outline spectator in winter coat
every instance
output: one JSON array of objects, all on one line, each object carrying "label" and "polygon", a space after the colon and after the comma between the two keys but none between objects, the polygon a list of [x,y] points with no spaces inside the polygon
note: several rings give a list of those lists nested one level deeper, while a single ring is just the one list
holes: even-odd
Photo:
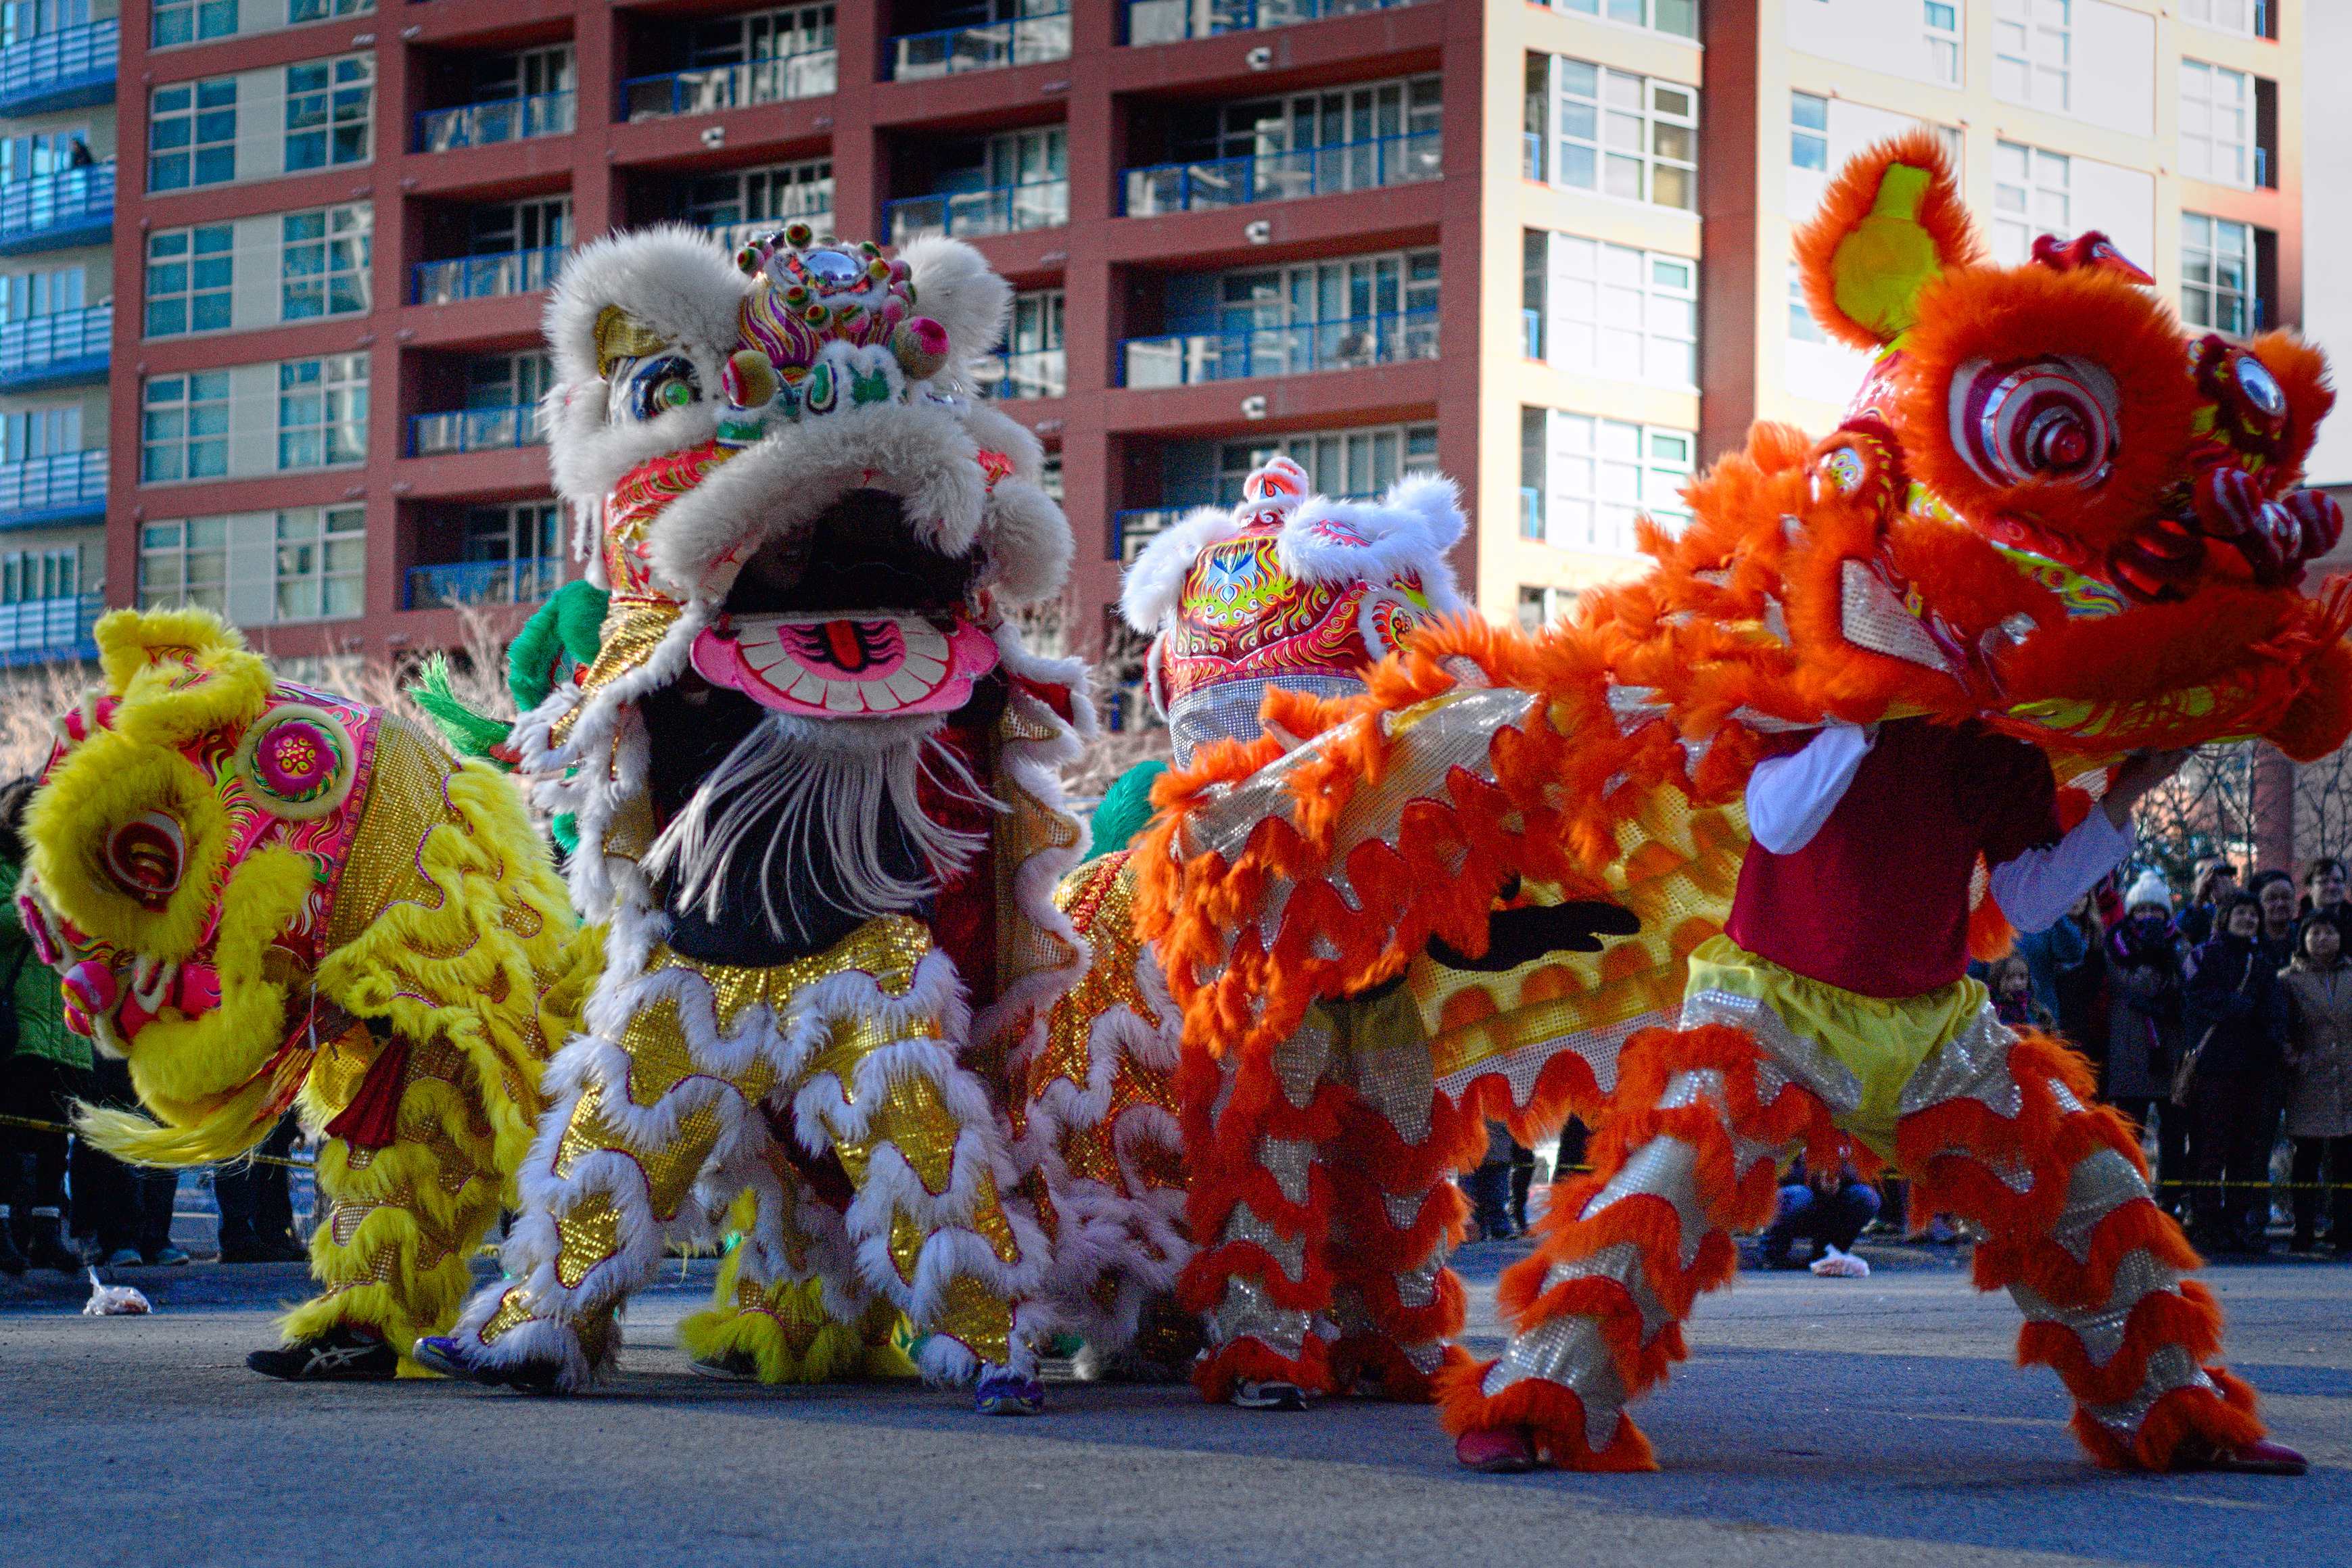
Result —
[{"label": "spectator in winter coat", "polygon": [[2221,859],[2209,859],[2199,862],[2188,908],[2182,912],[2179,923],[2181,935],[2192,948],[2210,939],[2214,917],[2220,904],[2239,890],[2237,867],[2231,862]]},{"label": "spectator in winter coat", "polygon": [[2280,978],[2285,1003],[2285,1055],[2289,1076],[2284,1128],[2293,1148],[2294,1250],[2309,1251],[2316,1242],[2322,1178],[2333,1184],[2328,1239],[2338,1260],[2352,1259],[2352,964],[2346,961],[2343,914],[2323,906],[2305,915],[2301,929],[2301,952]]},{"label": "spectator in winter coat", "polygon": [[2189,1113],[2167,1103],[2180,1040],[2183,946],[2170,918],[2170,893],[2158,873],[2144,872],[2126,896],[2127,915],[2109,935],[2105,947],[2109,1000],[2102,1079],[2102,1097],[2145,1127],[2154,1119],[2158,1128],[2158,1198],[2167,1207],[2177,1206],[2188,1174]]},{"label": "spectator in winter coat", "polygon": [[[2042,932],[2018,935],[2014,950],[2025,964],[2033,1001],[2054,1022],[2051,1027],[2063,1029],[2064,1016],[2062,1001],[2065,989],[2088,957],[2091,938],[2080,916],[2087,908],[2087,898]],[[2076,1036],[2075,1043],[2087,1049],[2090,1043]]]},{"label": "spectator in winter coat", "polygon": [[2056,1030],[2055,1017],[2034,992],[2029,961],[2023,955],[2014,952],[1991,963],[1985,982],[2000,1020],[2014,1029],[2032,1028],[2048,1033]]},{"label": "spectator in winter coat", "polygon": [[2262,917],[2259,939],[2277,968],[2283,969],[2291,963],[2295,952],[2295,923],[2301,910],[2293,880],[2285,871],[2272,869],[2257,873],[2248,889],[2257,900]]},{"label": "spectator in winter coat", "polygon": [[2264,939],[2263,908],[2252,896],[2242,895],[2223,905],[2216,936],[2196,952],[2196,967],[2184,991],[2185,1036],[2194,1058],[2188,1088],[2194,1134],[2196,1243],[2209,1251],[2263,1251],[2270,1198],[2268,1166],[2278,1118],[2276,1087],[2284,1064],[2277,976]]},{"label": "spectator in winter coat", "polygon": [[2300,910],[2305,913],[2324,909],[2341,919],[2346,915],[2347,886],[2344,862],[2333,857],[2324,856],[2314,860],[2306,866]]}]

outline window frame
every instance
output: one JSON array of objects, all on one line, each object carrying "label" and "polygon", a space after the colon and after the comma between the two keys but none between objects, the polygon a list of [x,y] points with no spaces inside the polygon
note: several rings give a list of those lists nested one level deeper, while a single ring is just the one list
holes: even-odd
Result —
[{"label": "window frame", "polygon": [[[364,613],[366,514],[364,504],[290,508],[276,512],[273,521],[272,622],[278,623],[353,618]],[[347,607],[330,602],[339,586],[352,591]],[[289,610],[289,592],[309,595],[309,605],[298,603]]]},{"label": "window frame", "polygon": [[[278,361],[277,472],[299,472],[352,465],[365,462],[368,447],[370,354],[361,351]],[[304,460],[300,447],[307,437],[316,439],[316,459]],[[296,417],[313,398],[317,399],[315,417]],[[338,451],[338,437],[352,444]]]},{"label": "window frame", "polygon": [[[232,76],[167,84],[151,89],[144,188],[149,193],[205,188],[236,182],[238,109],[236,77]],[[171,140],[173,127],[184,125],[185,141]],[[173,166],[184,164],[184,178],[169,178]],[[176,101],[184,95],[184,108]]]},{"label": "window frame", "polygon": [[[1695,258],[1570,232],[1537,231],[1546,234],[1543,332],[1548,365],[1567,373],[1679,391],[1698,389],[1698,261]],[[1635,294],[1633,308],[1639,369],[1630,376],[1611,366],[1606,343],[1609,333],[1624,331],[1626,290]],[[1589,317],[1571,314],[1575,300],[1551,284],[1561,277],[1586,286],[1592,308]],[[1590,251],[1591,272],[1580,277],[1562,267],[1564,245],[1569,254]],[[1631,284],[1609,275],[1612,264],[1629,256],[1638,280]],[[1669,307],[1683,307],[1676,314],[1687,322],[1686,333],[1678,319],[1661,331],[1656,318]],[[1661,283],[1660,266],[1685,269],[1683,284]],[[1675,374],[1661,373],[1654,363],[1662,353],[1675,356]],[[1590,341],[1591,352],[1571,363],[1569,358],[1580,341]]]},{"label": "window frame", "polygon": [[[2070,236],[2075,232],[2073,217],[2072,155],[2050,152],[2032,144],[2001,138],[1996,140],[1994,156],[1994,205],[1990,227],[1996,258],[2006,265],[2022,265],[2031,259],[2033,242],[2043,234]],[[2008,178],[2002,165],[2009,154],[2023,154],[2026,178],[2021,182]],[[2046,221],[2052,198],[2064,203],[2064,210],[2057,225]],[[2054,165],[2063,183],[2053,186],[2042,177]],[[2007,192],[2021,193],[2021,204],[2012,208],[2003,205]]]},{"label": "window frame", "polygon": [[[372,162],[374,127],[374,57],[372,54],[352,54],[290,63],[284,68],[284,121],[281,144],[281,167],[288,175]],[[315,141],[317,159],[297,158],[298,146],[307,151]],[[297,80],[311,71],[323,74],[315,86]]]},{"label": "window frame", "polygon": [[[149,340],[204,335],[231,329],[234,311],[235,224],[226,222],[150,231],[142,267],[141,336]],[[177,301],[181,308],[181,326],[158,328],[155,316],[157,307]],[[215,324],[197,325],[200,307],[217,307],[219,318]],[[177,239],[186,246],[175,256],[157,252]],[[180,275],[179,287],[158,288],[159,277],[167,283],[175,270]],[[197,247],[207,239],[219,241],[219,249],[207,252]],[[199,276],[211,267],[218,269],[217,282]]]},{"label": "window frame", "polygon": [[[279,281],[278,322],[310,321],[367,312],[372,307],[373,208],[364,201],[280,214],[278,240]],[[319,309],[299,311],[295,308],[297,290],[319,294]],[[297,257],[317,252],[318,267],[297,271]],[[319,234],[295,235],[296,225],[317,222]],[[336,308],[338,284],[349,284],[345,305]]]},{"label": "window frame", "polygon": [[[188,483],[227,476],[228,435],[233,399],[231,371],[220,369],[148,377],[141,386],[141,484]],[[158,472],[157,454],[173,453],[172,472]],[[176,417],[176,428],[159,437],[155,422]],[[177,392],[167,400],[158,398],[158,390],[166,386],[177,386]],[[196,461],[200,450],[214,460],[209,465]]]},{"label": "window frame", "polygon": [[[1997,100],[2072,115],[2073,0],[1993,0],[1993,67],[1992,95]],[[2011,66],[2022,75],[2022,91],[2015,96],[2003,89],[2002,67]],[[2044,79],[2054,75],[2058,89],[2055,103],[2044,102],[2041,89]],[[2043,58],[2043,47],[2053,37],[2058,40],[2059,62],[2053,67]],[[2043,19],[2045,6],[2056,6],[2061,19],[2054,26]]]},{"label": "window frame", "polygon": [[[2178,155],[2182,177],[2239,189],[2253,189],[2257,143],[2257,78],[2252,74],[2184,55],[2179,59],[2178,99]],[[2225,77],[2239,85],[2237,102],[2225,108],[2237,116],[2240,139],[2226,141],[2213,130],[2216,113],[2225,110],[2213,90]],[[2219,158],[2225,152],[2235,153],[2237,167],[2234,175],[2218,171]],[[2205,131],[2192,133],[2189,123],[2192,105],[2204,110]],[[2191,147],[2204,150],[2204,172],[2191,171]],[[2191,97],[2191,78],[2201,80],[2205,89],[2202,97]]]},{"label": "window frame", "polygon": [[[229,517],[215,516],[163,520],[141,525],[135,596],[141,609],[195,605],[226,615],[226,609]],[[169,559],[173,568],[173,580],[168,585],[151,582],[150,563]],[[210,576],[201,583],[192,580],[192,561],[205,559],[213,569]],[[199,544],[194,536],[201,527],[208,537]],[[161,537],[167,532],[174,536],[167,541]]]},{"label": "window frame", "polygon": [[[1691,512],[1676,492],[1692,476],[1697,443],[1696,432],[1553,407],[1547,410],[1544,544],[1565,551],[1627,557],[1637,552],[1635,520],[1645,513],[1663,526],[1687,525]],[[1558,537],[1573,521],[1557,502],[1561,478],[1555,456],[1562,452],[1559,437],[1562,421],[1582,422],[1591,436],[1584,451],[1565,454],[1570,460],[1586,462],[1592,486],[1580,499],[1586,508],[1587,541],[1565,541]],[[1630,501],[1612,497],[1605,487],[1607,469],[1633,469],[1635,497]],[[1633,450],[1630,459],[1603,451],[1603,438],[1621,432],[1633,432]],[[1680,456],[1661,457],[1656,449],[1660,442],[1680,444]],[[1654,499],[1653,482],[1663,491]]]},{"label": "window frame", "polygon": [[[2179,289],[2180,316],[2185,325],[2235,338],[2250,337],[2261,329],[2260,259],[2262,229],[2252,223],[2188,211],[2181,213],[2181,278]],[[2219,242],[2224,229],[2242,234],[2242,246],[2234,258],[2240,269],[2238,287],[2226,288],[2218,279],[2223,254]],[[2234,326],[2224,323],[2221,307],[2225,299],[2238,302],[2238,321]],[[2201,281],[2196,277],[2200,256],[2206,276]],[[2196,238],[2196,225],[2205,225],[2202,241]]]},{"label": "window frame", "polygon": [[[1638,204],[1696,214],[1699,90],[1685,84],[1623,70],[1571,56],[1548,56],[1549,138],[1547,182],[1550,185]],[[1629,151],[1611,139],[1628,121],[1637,128],[1637,149]],[[1632,167],[1637,189],[1633,194],[1612,188],[1621,170]],[[1661,197],[1661,173],[1669,174],[1684,200]],[[1679,111],[1661,107],[1661,95],[1681,95],[1688,108]],[[1680,137],[1686,155],[1670,154],[1662,144]],[[1621,102],[1615,95],[1629,83],[1638,107]],[[1573,85],[1580,74],[1589,74],[1592,86],[1589,94]],[[1580,165],[1591,171],[1590,184],[1570,177]]]}]

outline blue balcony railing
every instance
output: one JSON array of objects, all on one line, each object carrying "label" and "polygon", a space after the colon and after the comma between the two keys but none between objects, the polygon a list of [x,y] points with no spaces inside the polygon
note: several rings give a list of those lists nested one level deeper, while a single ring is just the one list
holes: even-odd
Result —
[{"label": "blue balcony railing", "polygon": [[1438,131],[1423,131],[1279,153],[1169,163],[1126,170],[1124,214],[1136,216],[1212,209],[1434,180],[1442,174],[1441,137]]},{"label": "blue balcony railing", "polygon": [[708,113],[745,106],[827,95],[835,90],[837,69],[835,50],[827,47],[739,64],[704,67],[625,80],[621,86],[620,115],[626,121]]},{"label": "blue balcony railing", "polygon": [[109,366],[112,308],[111,302],[0,324],[0,391],[22,392],[79,381],[103,379]]},{"label": "blue balcony railing", "polygon": [[106,102],[113,98],[119,47],[119,21],[110,18],[40,34],[0,49],[0,116],[14,117]]},{"label": "blue balcony railing", "polygon": [[541,405],[535,404],[446,412],[415,415],[410,422],[409,455],[421,456],[542,445],[548,439]]},{"label": "blue balcony railing", "polygon": [[884,204],[890,243],[898,246],[927,235],[946,235],[960,237],[982,236],[1063,225],[1068,222],[1068,184],[1060,179],[1011,186],[912,197]]},{"label": "blue balcony railing", "polygon": [[1332,17],[1374,12],[1413,4],[1415,0],[1128,0],[1128,43],[1131,46],[1159,44],[1221,34],[1283,26]]},{"label": "blue balcony railing", "polygon": [[104,515],[107,482],[107,449],[100,448],[0,464],[0,529],[27,528]]},{"label": "blue balcony railing", "polygon": [[1065,395],[1066,381],[1065,350],[1054,349],[1016,352],[1002,351],[981,361],[973,370],[981,396],[1003,401],[1055,398]]},{"label": "blue balcony railing", "polygon": [[1229,332],[1178,335],[1127,340],[1125,348],[1125,384],[1133,388],[1158,388],[1265,376],[1283,376],[1437,357],[1437,311],[1430,310]]},{"label": "blue balcony railing", "polygon": [[1536,308],[1522,308],[1522,345],[1524,357],[1534,360],[1545,359],[1543,312]]},{"label": "blue balcony railing", "polygon": [[106,609],[101,594],[91,593],[33,600],[0,606],[0,664],[10,667],[46,663],[96,659],[97,653],[91,632],[95,622]]},{"label": "blue balcony railing", "polygon": [[893,80],[929,79],[961,72],[1003,68],[1067,58],[1071,50],[1071,22],[1066,5],[1060,11],[894,37]]},{"label": "blue balcony railing", "polygon": [[432,152],[572,133],[576,126],[576,95],[568,90],[425,111],[417,115],[415,152]]},{"label": "blue balcony railing", "polygon": [[1522,486],[1518,489],[1519,506],[1519,530],[1521,538],[1537,540],[1545,538],[1543,492],[1538,487]]},{"label": "blue balcony railing", "polygon": [[2252,150],[2253,185],[2257,188],[2273,189],[2277,186],[2273,172],[2273,162],[2272,150],[2268,147],[2257,145]]},{"label": "blue balcony railing", "polygon": [[0,256],[106,242],[110,237],[115,203],[116,162],[110,161],[0,184]]},{"label": "blue balcony railing", "polygon": [[560,558],[525,558],[518,559],[469,562],[413,567],[406,574],[404,609],[414,610],[458,605],[530,603],[544,599],[563,582],[565,562]]},{"label": "blue balcony railing", "polygon": [[418,263],[414,269],[413,304],[437,304],[530,292],[544,288],[553,280],[567,253],[564,247],[554,246],[533,250]]},{"label": "blue balcony railing", "polygon": [[1541,132],[1523,132],[1523,178],[1540,183],[1546,181],[1546,138]]}]

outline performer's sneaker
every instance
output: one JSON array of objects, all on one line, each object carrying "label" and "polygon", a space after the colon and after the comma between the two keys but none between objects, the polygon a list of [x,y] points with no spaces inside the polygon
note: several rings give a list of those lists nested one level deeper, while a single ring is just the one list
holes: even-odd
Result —
[{"label": "performer's sneaker", "polygon": [[1512,1474],[1530,1472],[1538,1467],[1538,1456],[1525,1429],[1512,1427],[1468,1431],[1456,1439],[1456,1460],[1464,1467],[1481,1473]]},{"label": "performer's sneaker", "polygon": [[760,1372],[757,1358],[748,1351],[734,1348],[721,1355],[690,1359],[689,1369],[698,1375],[719,1380],[740,1381],[758,1381]]},{"label": "performer's sneaker", "polygon": [[286,1381],[373,1381],[393,1379],[397,1374],[398,1355],[385,1340],[345,1323],[305,1342],[250,1354],[246,1364],[256,1372]]},{"label": "performer's sneaker", "polygon": [[1244,1380],[1236,1382],[1228,1401],[1238,1408],[1276,1411],[1303,1411],[1308,1408],[1308,1396],[1303,1388],[1291,1382],[1277,1380]]},{"label": "performer's sneaker", "polygon": [[980,1414],[991,1416],[1034,1416],[1044,1411],[1045,1388],[1035,1377],[1018,1375],[1006,1368],[990,1368],[982,1374],[975,1389],[975,1408]]},{"label": "performer's sneaker", "polygon": [[509,1386],[524,1392],[549,1395],[559,1392],[556,1381],[560,1369],[555,1364],[533,1361],[507,1365],[476,1364],[453,1336],[421,1336],[412,1348],[411,1357],[418,1365],[454,1379],[472,1382],[487,1386]]},{"label": "performer's sneaker", "polygon": [[2192,1439],[2175,1454],[2171,1468],[2175,1473],[2199,1471],[2289,1476],[2302,1476],[2307,1472],[2307,1461],[2302,1454],[2284,1445],[2264,1439],[2224,1448],[2207,1441]]}]

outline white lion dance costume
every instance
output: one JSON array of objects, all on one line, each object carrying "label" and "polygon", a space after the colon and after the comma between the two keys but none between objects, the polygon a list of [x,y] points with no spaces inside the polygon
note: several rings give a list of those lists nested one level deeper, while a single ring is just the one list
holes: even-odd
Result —
[{"label": "white lion dance costume", "polygon": [[[877,1343],[903,1312],[931,1379],[980,1380],[982,1408],[1036,1408],[1033,1350],[1048,1248],[1009,1151],[999,1019],[1026,1019],[1073,978],[1083,959],[1049,894],[1080,852],[1084,830],[1060,809],[1055,774],[1089,723],[1076,667],[1030,656],[1002,609],[1058,590],[1071,549],[1066,522],[1039,486],[1041,450],[1014,423],[951,393],[961,368],[996,345],[1010,289],[960,242],[919,242],[897,260],[793,226],[730,257],[699,234],[657,229],[592,245],[569,264],[551,305],[556,485],[596,541],[610,607],[594,663],[517,726],[513,747],[548,808],[577,817],[573,901],[607,932],[604,972],[578,1035],[550,1063],[541,1134],[520,1176],[524,1209],[505,1254],[509,1280],[472,1301],[453,1335],[419,1352],[443,1369],[529,1387],[577,1389],[614,1363],[614,1307],[653,1275],[668,1240],[707,1239],[728,1213],[746,1232],[732,1260],[735,1304],[688,1325],[688,1347],[707,1360],[748,1355],[767,1375],[822,1375],[844,1358],[798,1365],[817,1328]],[[809,1323],[801,1282],[814,1280],[825,1324]]]}]

